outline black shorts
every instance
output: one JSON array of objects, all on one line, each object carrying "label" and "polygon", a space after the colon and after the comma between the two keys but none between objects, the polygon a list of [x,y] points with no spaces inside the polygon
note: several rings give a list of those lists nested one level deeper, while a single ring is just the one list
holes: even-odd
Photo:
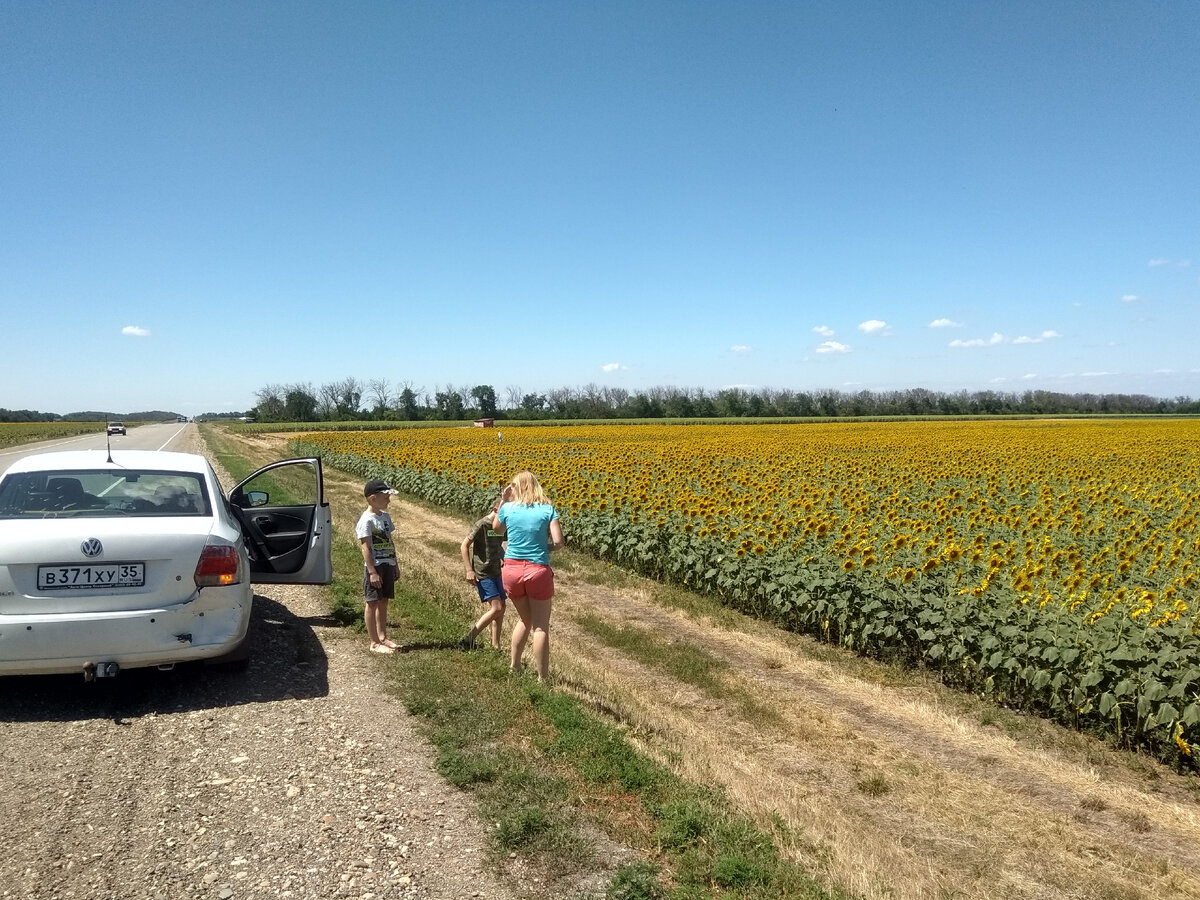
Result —
[{"label": "black shorts", "polygon": [[395,566],[386,564],[377,565],[377,571],[380,577],[381,583],[379,587],[372,585],[369,571],[364,568],[363,585],[365,602],[394,599],[397,570]]}]

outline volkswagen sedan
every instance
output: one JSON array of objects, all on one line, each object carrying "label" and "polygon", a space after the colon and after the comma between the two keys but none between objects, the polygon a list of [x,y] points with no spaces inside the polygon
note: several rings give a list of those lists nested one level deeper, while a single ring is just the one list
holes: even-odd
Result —
[{"label": "volkswagen sedan", "polygon": [[328,584],[332,580],[330,508],[325,500],[320,459],[282,460],[257,471],[225,495],[209,462],[203,456],[163,451],[75,451],[32,454],[12,465],[0,480],[0,675],[80,672],[88,679],[113,676],[124,668],[156,666],[167,668],[188,660],[238,659],[244,652],[255,584],[278,583]]}]

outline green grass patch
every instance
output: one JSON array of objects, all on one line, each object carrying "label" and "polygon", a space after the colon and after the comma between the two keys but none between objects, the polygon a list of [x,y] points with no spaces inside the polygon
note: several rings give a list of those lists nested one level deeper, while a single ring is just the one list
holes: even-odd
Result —
[{"label": "green grass patch", "polygon": [[660,639],[647,630],[631,626],[615,626],[592,614],[585,614],[575,618],[576,623],[598,641],[623,653],[645,666],[656,669],[676,680],[689,685],[713,698],[733,703],[743,718],[756,722],[760,726],[782,723],[783,719],[776,710],[760,702],[747,691],[729,682],[725,676],[729,669],[728,664],[701,648],[684,641]]},{"label": "green grass patch", "polygon": [[[554,884],[594,870],[598,863],[590,835],[595,828],[644,854],[641,861],[613,872],[608,896],[632,898],[817,898],[829,896],[805,873],[781,858],[770,836],[737,812],[718,790],[689,784],[635,750],[615,727],[600,720],[570,694],[509,673],[505,654],[484,650],[465,652],[449,649],[465,624],[463,596],[436,582],[416,575],[405,580],[393,605],[393,635],[407,650],[388,659],[393,673],[388,687],[420,719],[437,752],[437,766],[443,777],[477,797],[482,821],[490,823],[491,850],[500,866],[510,853],[517,853]],[[705,668],[692,660],[684,669]]]},{"label": "green grass patch", "polygon": [[234,482],[239,482],[259,467],[240,454],[236,440],[231,439],[226,429],[209,424],[199,425],[201,436],[217,463],[226,470]]}]

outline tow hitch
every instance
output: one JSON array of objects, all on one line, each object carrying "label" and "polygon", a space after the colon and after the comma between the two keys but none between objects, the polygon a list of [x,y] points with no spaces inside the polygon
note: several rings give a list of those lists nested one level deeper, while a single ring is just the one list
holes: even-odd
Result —
[{"label": "tow hitch", "polygon": [[88,663],[83,668],[83,674],[86,682],[91,682],[98,678],[107,678],[116,677],[120,670],[119,663],[113,662]]}]

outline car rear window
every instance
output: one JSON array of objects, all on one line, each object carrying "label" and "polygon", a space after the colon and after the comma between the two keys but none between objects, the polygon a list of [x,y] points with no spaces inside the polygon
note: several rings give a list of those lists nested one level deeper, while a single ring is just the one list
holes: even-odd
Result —
[{"label": "car rear window", "polygon": [[120,470],[75,470],[11,473],[0,482],[0,518],[151,516],[211,516],[211,504],[204,480],[200,474],[183,472]]}]

